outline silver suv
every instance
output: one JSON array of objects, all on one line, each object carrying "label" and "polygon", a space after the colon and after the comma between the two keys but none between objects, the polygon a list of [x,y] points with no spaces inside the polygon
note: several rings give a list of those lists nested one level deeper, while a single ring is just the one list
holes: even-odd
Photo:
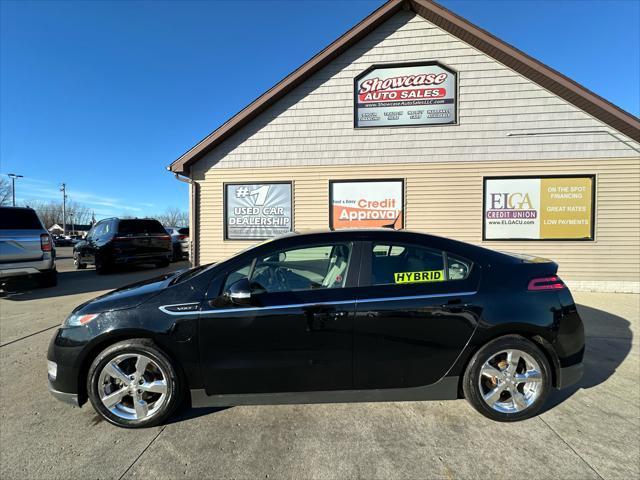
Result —
[{"label": "silver suv", "polygon": [[35,276],[40,286],[48,287],[57,285],[57,275],[53,242],[50,234],[43,226],[35,211],[31,208],[15,207],[0,207],[0,283],[4,283],[8,278],[27,276]]}]

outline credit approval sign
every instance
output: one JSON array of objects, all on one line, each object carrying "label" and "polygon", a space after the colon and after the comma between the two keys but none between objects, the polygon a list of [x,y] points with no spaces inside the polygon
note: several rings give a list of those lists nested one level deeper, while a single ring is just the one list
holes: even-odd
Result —
[{"label": "credit approval sign", "polygon": [[340,180],[330,181],[330,229],[385,227],[398,230],[404,228],[404,183],[403,179],[381,180]]},{"label": "credit approval sign", "polygon": [[456,73],[436,62],[415,63],[373,66],[355,78],[355,127],[407,126],[449,124],[456,122],[457,85]]},{"label": "credit approval sign", "polygon": [[484,177],[484,207],[483,212],[484,230],[483,239],[488,240],[594,240],[594,209],[595,177],[591,175],[577,176],[504,177]]}]

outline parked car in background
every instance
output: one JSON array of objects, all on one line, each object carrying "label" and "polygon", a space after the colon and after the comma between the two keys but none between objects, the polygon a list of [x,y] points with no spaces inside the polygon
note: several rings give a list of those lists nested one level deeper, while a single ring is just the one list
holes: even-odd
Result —
[{"label": "parked car in background", "polygon": [[172,261],[176,261],[189,258],[189,227],[166,227],[165,229],[170,236],[171,236],[173,248],[173,254]]},{"label": "parked car in background", "polygon": [[55,245],[55,246],[59,247],[66,246],[72,246],[72,244],[71,240],[68,236],[60,235],[52,235]]},{"label": "parked car in background", "polygon": [[54,247],[52,237],[42,224],[35,211],[31,208],[15,207],[0,207],[0,283],[15,277],[34,277],[42,287],[48,287],[57,285],[57,276]]},{"label": "parked car in background", "polygon": [[79,241],[73,248],[74,266],[78,269],[83,269],[90,264],[94,264],[98,274],[106,273],[119,265],[149,263],[154,264],[159,267],[164,267],[168,265],[173,252],[171,238],[159,221],[152,219],[129,219],[109,218],[96,223],[84,239]]},{"label": "parked car in background", "polygon": [[82,240],[82,235],[57,235],[53,237],[55,245],[60,247],[63,246],[72,246]]},{"label": "parked car in background", "polygon": [[77,307],[53,336],[48,353],[49,388],[57,398],[79,405],[89,400],[100,416],[112,423],[126,428],[157,425],[165,420],[186,396],[195,407],[288,403],[444,400],[465,397],[478,412],[495,421],[525,420],[540,412],[553,388],[564,388],[578,381],[583,373],[584,327],[569,289],[557,275],[558,264],[542,258],[507,254],[449,239],[407,231],[379,230],[341,230],[332,232],[287,235],[250,248],[225,261],[165,275],[116,290]]}]

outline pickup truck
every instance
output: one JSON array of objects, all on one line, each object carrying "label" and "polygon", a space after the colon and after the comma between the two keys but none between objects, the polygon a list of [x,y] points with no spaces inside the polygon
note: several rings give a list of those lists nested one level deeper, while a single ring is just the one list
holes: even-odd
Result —
[{"label": "pickup truck", "polygon": [[48,231],[44,228],[34,209],[23,207],[0,207],[0,285],[8,280],[17,277],[34,277],[40,286],[45,287],[55,286],[57,282],[57,274],[55,258],[55,251],[52,238]]}]

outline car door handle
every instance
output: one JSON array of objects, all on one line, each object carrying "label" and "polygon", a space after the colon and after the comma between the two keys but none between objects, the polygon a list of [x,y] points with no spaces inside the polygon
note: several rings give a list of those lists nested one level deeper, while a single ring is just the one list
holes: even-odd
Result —
[{"label": "car door handle", "polygon": [[339,320],[348,316],[350,312],[344,311],[332,311],[328,312],[313,312],[308,316],[307,327],[307,331],[320,331],[327,328],[327,324],[331,324]]}]

